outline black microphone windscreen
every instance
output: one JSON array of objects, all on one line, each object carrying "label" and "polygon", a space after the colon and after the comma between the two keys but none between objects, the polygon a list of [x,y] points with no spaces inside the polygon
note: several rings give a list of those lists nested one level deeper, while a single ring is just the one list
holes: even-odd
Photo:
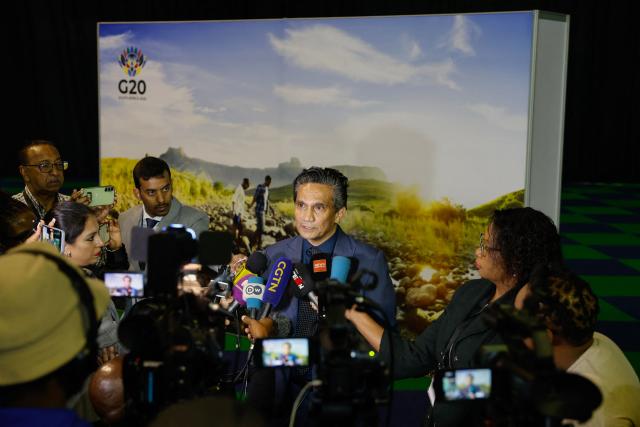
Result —
[{"label": "black microphone windscreen", "polygon": [[331,255],[327,253],[315,253],[311,258],[311,264],[310,266],[313,279],[317,282],[325,280],[329,278],[331,269]]},{"label": "black microphone windscreen", "polygon": [[246,261],[245,268],[251,272],[257,275],[262,275],[267,268],[268,260],[266,256],[261,252],[257,251],[252,253]]},{"label": "black microphone windscreen", "polygon": [[316,286],[311,272],[309,268],[305,264],[301,263],[295,263],[293,273],[294,290],[296,297],[303,297],[315,290]]},{"label": "black microphone windscreen", "polygon": [[208,265],[224,265],[229,263],[231,259],[233,247],[233,236],[229,233],[217,231],[203,231],[199,237],[199,260],[201,264]]}]

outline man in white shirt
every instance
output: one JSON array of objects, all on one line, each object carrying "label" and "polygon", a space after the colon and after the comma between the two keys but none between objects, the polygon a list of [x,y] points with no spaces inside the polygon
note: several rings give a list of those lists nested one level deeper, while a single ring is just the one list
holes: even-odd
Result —
[{"label": "man in white shirt", "polygon": [[[586,377],[600,389],[603,399],[602,403],[593,413],[591,419],[584,423],[575,423],[575,425],[593,427],[640,426],[640,383],[636,373],[622,351],[612,340],[600,333],[594,331],[599,309],[597,297],[593,293],[588,283],[572,273],[556,273],[544,278],[532,277],[529,285],[521,293],[528,293],[524,305],[532,312],[536,313],[546,323],[551,339],[554,361],[557,368]],[[517,309],[521,299],[516,298]]]},{"label": "man in white shirt", "polygon": [[243,228],[242,219],[245,214],[245,190],[249,189],[250,183],[248,178],[243,178],[242,183],[237,186],[233,195],[232,202],[233,225],[234,229],[234,234],[237,239],[242,232]]}]

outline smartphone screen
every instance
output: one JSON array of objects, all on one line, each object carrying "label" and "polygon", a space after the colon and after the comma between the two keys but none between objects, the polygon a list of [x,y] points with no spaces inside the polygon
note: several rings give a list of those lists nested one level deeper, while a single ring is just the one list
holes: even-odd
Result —
[{"label": "smartphone screen", "polygon": [[102,186],[100,187],[94,187],[84,188],[83,191],[89,198],[90,202],[89,206],[100,206],[109,205],[113,204],[115,195],[114,186]]},{"label": "smartphone screen", "polygon": [[492,369],[482,368],[480,369],[462,369],[443,371],[440,380],[441,389],[444,400],[450,401],[487,399],[491,396],[492,384]]},{"label": "smartphone screen", "polygon": [[46,241],[55,246],[60,253],[63,253],[65,244],[65,234],[63,230],[45,225],[43,225],[42,229],[41,240]]},{"label": "smartphone screen", "polygon": [[271,339],[265,339],[261,340],[261,356],[262,366],[267,367],[292,366],[309,366],[309,358],[310,354],[309,341],[307,338],[275,338]]},{"label": "smartphone screen", "polygon": [[140,272],[128,272],[106,272],[104,276],[104,281],[109,291],[110,296],[121,297],[144,297],[144,273]]}]

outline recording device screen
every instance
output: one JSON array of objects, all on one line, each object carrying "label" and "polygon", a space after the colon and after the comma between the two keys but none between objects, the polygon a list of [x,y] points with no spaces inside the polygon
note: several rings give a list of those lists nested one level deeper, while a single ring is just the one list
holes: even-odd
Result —
[{"label": "recording device screen", "polygon": [[266,339],[260,340],[260,343],[262,366],[267,367],[294,366],[309,366],[309,354],[310,356],[309,341],[307,338],[276,338],[272,339]]},{"label": "recording device screen", "polygon": [[459,370],[442,371],[441,383],[442,397],[448,401],[465,400],[486,399],[490,397],[492,385],[492,374],[491,369],[459,369]]},{"label": "recording device screen", "polygon": [[46,241],[50,243],[57,248],[60,253],[64,252],[65,240],[65,234],[63,230],[45,225],[42,227],[41,240]]},{"label": "recording device screen", "polygon": [[140,297],[144,296],[144,274],[141,272],[107,272],[104,277],[104,281],[108,289],[111,296],[124,297]]}]

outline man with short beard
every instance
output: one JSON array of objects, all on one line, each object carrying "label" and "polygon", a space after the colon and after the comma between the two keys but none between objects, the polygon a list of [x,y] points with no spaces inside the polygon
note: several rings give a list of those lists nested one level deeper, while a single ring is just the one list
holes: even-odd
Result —
[{"label": "man with short beard", "polygon": [[[206,213],[195,208],[184,205],[173,196],[173,189],[170,169],[167,163],[161,159],[149,156],[140,160],[133,169],[134,189],[134,195],[143,203],[127,210],[119,216],[119,220],[123,243],[127,248],[132,248],[132,227],[150,228],[158,231],[171,224],[181,224],[194,230],[197,237],[202,232],[207,230],[209,225],[209,218]],[[136,270],[143,266],[132,262],[129,269]]]}]

